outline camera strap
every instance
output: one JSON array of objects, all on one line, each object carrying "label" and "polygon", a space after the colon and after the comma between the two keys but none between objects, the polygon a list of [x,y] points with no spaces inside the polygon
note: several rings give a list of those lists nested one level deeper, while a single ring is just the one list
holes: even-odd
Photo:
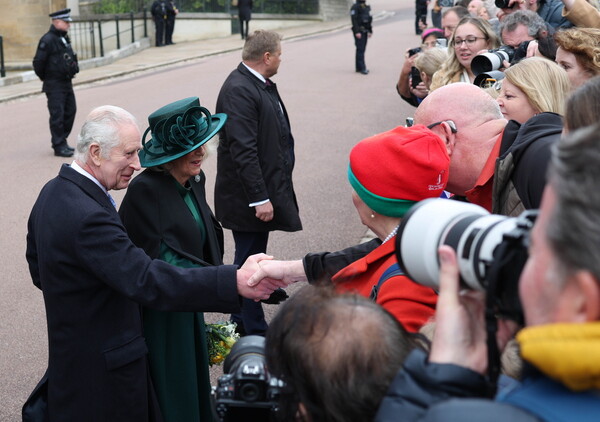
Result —
[{"label": "camera strap", "polygon": [[383,284],[389,279],[393,277],[398,276],[404,275],[404,271],[400,268],[398,263],[396,262],[386,269],[386,270],[381,276],[377,284],[373,286],[369,298],[374,302],[376,302],[379,290]]}]

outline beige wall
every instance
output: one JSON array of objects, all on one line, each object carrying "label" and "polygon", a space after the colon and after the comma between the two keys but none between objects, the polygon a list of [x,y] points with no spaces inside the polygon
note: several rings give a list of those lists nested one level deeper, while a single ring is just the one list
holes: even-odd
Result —
[{"label": "beige wall", "polygon": [[[5,13],[0,13],[0,33],[3,37],[5,64],[31,64],[40,37],[47,31],[51,24],[51,20],[47,15],[52,12],[67,7],[71,8],[73,16],[77,16],[79,9],[79,0],[0,0],[0,9]],[[230,31],[230,20],[221,21],[217,20],[203,27],[203,31],[198,32],[197,21],[186,22],[180,18],[174,36],[175,42],[206,38],[212,36],[224,36]],[[321,18],[327,20],[346,15],[353,0],[321,0]],[[281,27],[281,19],[275,19],[272,23],[268,19],[260,23],[262,28],[268,29]],[[300,20],[296,21],[285,19],[287,26],[301,25],[306,21]],[[152,38],[154,30],[151,23],[148,30]]]},{"label": "beige wall", "polygon": [[0,9],[4,11],[0,15],[0,34],[3,38],[4,54],[5,62],[24,62],[31,61],[36,50],[39,39],[48,29],[51,23],[51,19],[48,16],[50,12],[66,7],[67,1],[63,0],[0,0]]}]

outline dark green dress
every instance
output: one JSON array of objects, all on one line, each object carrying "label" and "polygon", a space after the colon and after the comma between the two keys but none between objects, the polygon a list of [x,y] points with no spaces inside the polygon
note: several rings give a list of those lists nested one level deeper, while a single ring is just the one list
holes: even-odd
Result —
[{"label": "dark green dress", "polygon": [[[149,350],[149,360],[151,376],[165,422],[178,422],[213,421],[210,399],[210,384],[207,346],[205,329],[204,316],[202,312],[166,312],[143,308],[144,333]],[[193,216],[203,236],[197,241],[203,244],[206,240],[206,229],[194,197],[190,191],[173,180],[180,194]],[[161,241],[159,258],[171,264],[186,268],[199,265],[183,257]]]}]

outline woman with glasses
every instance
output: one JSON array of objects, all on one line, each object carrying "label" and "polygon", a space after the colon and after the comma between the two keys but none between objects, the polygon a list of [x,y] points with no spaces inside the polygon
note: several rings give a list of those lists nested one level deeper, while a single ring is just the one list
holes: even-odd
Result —
[{"label": "woman with glasses", "polygon": [[511,66],[504,71],[505,77],[501,82],[501,88],[497,101],[505,118],[523,124],[538,113],[549,112],[563,115],[566,99],[570,91],[570,83],[566,72],[557,64],[547,59],[536,57],[531,57]]},{"label": "woman with glasses", "polygon": [[432,91],[442,86],[457,82],[461,82],[474,83],[475,76],[471,70],[471,60],[482,50],[497,48],[499,44],[497,36],[488,22],[480,18],[464,17],[458,24],[450,39],[448,50],[448,58],[443,64],[439,71],[434,74],[432,83],[430,89]]}]

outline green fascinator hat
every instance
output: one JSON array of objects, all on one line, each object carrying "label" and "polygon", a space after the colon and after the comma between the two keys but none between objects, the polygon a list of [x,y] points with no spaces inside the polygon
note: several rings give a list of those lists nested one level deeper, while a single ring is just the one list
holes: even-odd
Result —
[{"label": "green fascinator hat", "polygon": [[[140,164],[144,167],[152,167],[167,163],[183,156],[205,144],[220,130],[227,120],[227,115],[222,113],[211,115],[207,109],[201,106],[198,97],[189,97],[164,106],[152,113],[148,118],[149,126],[144,133],[142,140],[143,147],[139,154]],[[151,136],[148,141],[145,140],[150,131]]]}]

